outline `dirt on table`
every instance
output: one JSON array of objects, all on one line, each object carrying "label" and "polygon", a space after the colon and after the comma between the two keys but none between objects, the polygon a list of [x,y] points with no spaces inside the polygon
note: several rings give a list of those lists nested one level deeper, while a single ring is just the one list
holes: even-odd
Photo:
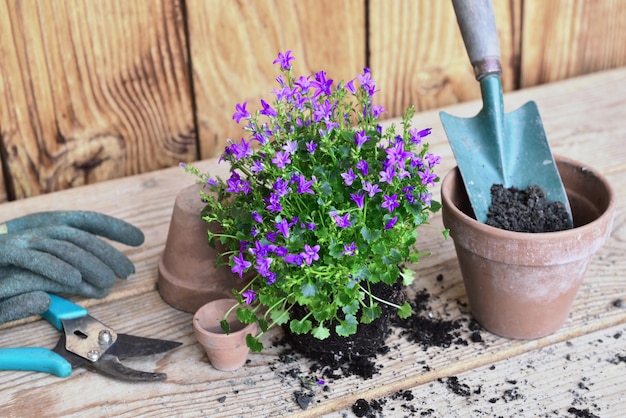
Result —
[{"label": "dirt on table", "polygon": [[517,232],[527,232],[534,233],[559,231],[569,229],[568,214],[564,204],[560,202],[549,202],[545,191],[537,185],[533,185],[521,190],[515,187],[506,188],[500,184],[494,184],[491,188],[491,204],[488,211],[486,224],[501,229]]}]

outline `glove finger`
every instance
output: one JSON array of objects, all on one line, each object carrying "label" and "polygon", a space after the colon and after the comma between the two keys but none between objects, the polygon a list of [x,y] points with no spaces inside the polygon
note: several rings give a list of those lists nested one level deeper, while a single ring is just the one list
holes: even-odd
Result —
[{"label": "glove finger", "polygon": [[120,219],[96,212],[88,211],[50,211],[31,214],[8,221],[6,225],[9,233],[29,229],[49,226],[54,225],[66,225],[125,244],[131,246],[138,246],[142,244],[145,238],[143,232],[138,228]]},{"label": "glove finger", "polygon": [[51,254],[41,252],[28,248],[18,246],[0,247],[0,263],[5,266],[9,265],[19,267],[48,278],[54,281],[67,286],[76,286],[82,281],[81,272],[69,264]]},{"label": "glove finger", "polygon": [[[128,257],[110,244],[87,232],[70,227],[63,226],[46,228],[49,237],[69,242],[89,253],[98,259],[105,265],[118,277],[125,279],[135,271],[134,265]],[[110,285],[106,285],[95,282],[91,282],[100,287],[110,287]]]},{"label": "glove finger", "polygon": [[30,248],[52,255],[65,262],[79,271],[83,280],[101,288],[110,287],[115,283],[115,274],[113,270],[99,258],[90,252],[71,242],[61,240],[59,239],[35,237],[30,243]]},{"label": "glove finger", "polygon": [[51,280],[43,276],[36,274],[31,271],[15,267],[0,267],[0,299],[3,299],[30,292],[37,290],[48,292],[69,294],[92,298],[104,298],[109,292],[109,288],[99,288],[83,281],[74,286],[67,286]]},{"label": "glove finger", "polygon": [[44,291],[34,291],[22,294],[9,298],[0,300],[0,324],[28,317],[34,315],[38,315],[48,310],[50,303],[50,298]]}]

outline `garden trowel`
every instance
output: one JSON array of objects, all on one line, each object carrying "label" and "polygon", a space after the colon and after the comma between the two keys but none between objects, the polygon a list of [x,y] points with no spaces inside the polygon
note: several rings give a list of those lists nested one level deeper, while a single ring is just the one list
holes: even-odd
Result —
[{"label": "garden trowel", "polygon": [[545,134],[537,106],[532,100],[511,113],[504,113],[501,79],[500,51],[493,9],[492,0],[452,0],[457,19],[465,45],[477,79],[480,83],[483,107],[474,118],[459,118],[441,111],[440,117],[460,170],[476,219],[481,222],[486,222],[491,199],[490,191],[492,184],[501,184],[507,188],[514,186],[522,190],[531,185],[538,185],[545,191],[548,200],[562,202],[567,210],[571,227],[572,221],[570,205]]}]

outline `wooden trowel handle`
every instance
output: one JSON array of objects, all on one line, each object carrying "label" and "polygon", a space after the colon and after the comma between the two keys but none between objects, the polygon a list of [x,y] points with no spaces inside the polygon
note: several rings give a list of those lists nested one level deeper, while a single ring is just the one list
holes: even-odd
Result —
[{"label": "wooden trowel handle", "polygon": [[465,46],[475,73],[476,79],[480,81],[485,76],[491,74],[501,74],[500,51],[498,37],[493,8],[492,0],[452,0],[454,9]]}]

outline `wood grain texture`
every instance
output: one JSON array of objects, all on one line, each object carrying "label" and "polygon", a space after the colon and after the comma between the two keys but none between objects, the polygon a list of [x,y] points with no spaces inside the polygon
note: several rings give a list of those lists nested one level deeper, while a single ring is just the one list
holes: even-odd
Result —
[{"label": "wood grain texture", "polygon": [[[369,34],[371,70],[379,88],[378,102],[388,110],[388,117],[400,117],[408,105],[414,105],[418,111],[430,109],[480,97],[479,85],[475,80],[460,33],[451,1],[407,0],[371,0],[369,8]],[[516,65],[519,59],[519,40],[521,0],[493,2],[499,36],[503,71],[502,82],[505,92],[514,89],[517,83]]]},{"label": "wood grain texture", "polygon": [[251,112],[261,107],[258,101],[262,98],[269,102],[274,97],[269,93],[278,86],[275,79],[279,73],[277,66],[272,64],[278,53],[291,49],[296,60],[292,62],[295,74],[307,75],[322,70],[327,71],[328,77],[337,80],[350,80],[365,67],[365,0],[350,0],[338,2],[333,0],[305,0],[297,1],[261,0],[253,1],[189,0],[187,4],[194,90],[201,156],[206,158],[220,154],[228,139],[239,140],[242,134],[241,128],[232,119],[236,104],[249,101],[248,108]]},{"label": "wood grain texture", "polygon": [[527,87],[576,76],[619,67],[626,65],[626,4],[621,0],[554,0],[548,1],[524,0],[521,73],[521,87]]},{"label": "wood grain texture", "polygon": [[109,1],[67,0],[37,2],[33,0],[5,0],[0,3],[1,49],[3,58],[0,65],[2,108],[0,112],[0,125],[7,168],[16,199],[165,167],[196,156],[196,137],[191,109],[190,78],[188,73],[185,32],[180,2],[176,0],[136,1],[113,0]]},{"label": "wood grain texture", "polygon": [[[303,379],[316,374],[310,361],[294,358],[293,363],[282,363],[276,358],[283,348],[269,343],[280,336],[280,330],[274,329],[262,337],[268,348],[262,353],[252,353],[246,366],[234,372],[223,373],[211,368],[203,350],[194,340],[191,315],[167,306],[156,293],[157,263],[167,235],[168,222],[177,191],[192,183],[193,179],[177,167],[7,203],[0,206],[1,220],[46,208],[94,209],[122,218],[142,228],[147,242],[139,248],[121,247],[135,263],[137,273],[125,281],[118,281],[105,300],[75,298],[96,317],[121,332],[182,341],[184,345],[170,354],[125,362],[135,368],[169,373],[167,382],[146,384],[118,382],[79,368],[66,380],[41,373],[3,371],[0,381],[0,416],[105,416],[128,417],[142,416],[279,417],[317,417],[337,411],[347,411],[358,398],[373,399],[410,389],[416,396],[415,406],[434,409],[430,416],[476,416],[475,409],[486,410],[485,416],[523,416],[506,412],[522,409],[527,416],[567,416],[569,390],[576,388],[582,376],[574,371],[580,358],[590,356],[579,365],[595,385],[588,394],[604,412],[597,416],[618,416],[626,407],[626,401],[619,391],[626,385],[623,361],[616,365],[606,362],[618,354],[623,356],[623,339],[592,347],[600,338],[608,339],[625,328],[626,310],[611,305],[616,298],[626,299],[624,280],[626,266],[626,148],[619,146],[626,133],[626,90],[619,88],[626,83],[626,68],[515,92],[505,96],[513,108],[533,98],[537,101],[554,152],[588,163],[608,177],[617,195],[616,215],[611,237],[592,260],[566,325],[554,335],[533,341],[508,340],[481,331],[483,342],[461,346],[425,349],[394,333],[387,342],[391,349],[376,360],[383,368],[374,378],[334,377],[327,379],[328,390],[313,385],[314,401],[307,410],[301,410],[293,399],[293,392],[302,389]],[[440,213],[430,219],[434,228],[420,228],[420,247],[434,252],[411,267],[418,277],[410,290],[428,289],[432,316],[448,319],[469,319],[464,288],[452,240],[444,240],[438,230],[442,225]],[[1,326],[0,347],[33,346],[53,347],[59,335],[46,321],[31,319]],[[433,134],[428,138],[433,152],[443,157],[438,173],[442,176],[456,164],[435,110],[415,115],[414,126],[433,126]],[[458,375],[461,382],[473,388],[483,384],[484,394],[473,394],[471,399],[456,399],[439,380]],[[490,402],[508,378],[517,380],[528,401]],[[474,101],[445,108],[451,114],[472,116],[481,105]],[[223,177],[228,168],[213,159],[198,164],[201,169]],[[461,338],[468,341],[470,332],[465,326]],[[435,279],[439,273],[445,278],[440,282]],[[391,412],[385,416],[404,416]]]}]

